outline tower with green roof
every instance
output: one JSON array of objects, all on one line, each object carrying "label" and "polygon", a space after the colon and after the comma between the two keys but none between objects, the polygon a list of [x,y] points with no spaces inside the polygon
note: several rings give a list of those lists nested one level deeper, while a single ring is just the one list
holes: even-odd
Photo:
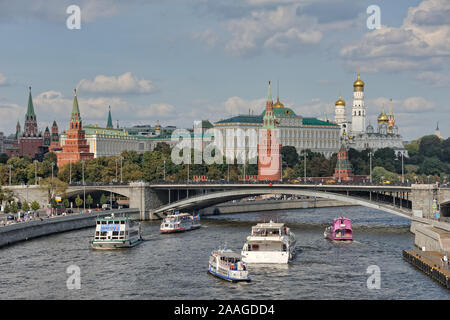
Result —
[{"label": "tower with green roof", "polygon": [[27,111],[25,116],[25,120],[23,136],[26,137],[37,137],[38,135],[38,131],[36,115],[34,111],[34,109],[31,92],[31,87],[29,87],[29,91],[28,104]]},{"label": "tower with green roof", "polygon": [[111,114],[111,108],[109,105],[109,109],[107,123],[106,128],[109,129],[113,129],[113,126]]}]

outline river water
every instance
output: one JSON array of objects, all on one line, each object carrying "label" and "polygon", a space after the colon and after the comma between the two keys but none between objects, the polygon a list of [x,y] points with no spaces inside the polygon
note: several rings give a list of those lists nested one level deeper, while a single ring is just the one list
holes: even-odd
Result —
[{"label": "river water", "polygon": [[[180,234],[159,235],[159,222],[142,222],[143,234],[147,241],[131,249],[115,251],[95,251],[89,248],[94,228],[79,230],[36,239],[0,249],[0,299],[7,299],[450,299],[448,291],[402,260],[402,250],[414,247],[414,237],[409,231],[409,221],[387,213],[363,207],[341,207],[337,208],[306,209],[226,215],[202,218],[202,229]],[[249,267],[252,283],[229,283],[209,275],[206,271],[210,252],[226,243],[229,248],[240,251],[253,224],[271,220],[287,223],[296,236],[298,248],[296,257],[291,264],[281,267]],[[352,219],[355,242],[347,244],[334,244],[323,238],[323,231],[333,218],[342,215]],[[80,267],[81,290],[68,290],[66,282],[70,275],[66,271],[71,264]],[[372,265],[379,266],[381,273],[381,289],[368,289],[367,281],[370,276],[366,269]]]}]

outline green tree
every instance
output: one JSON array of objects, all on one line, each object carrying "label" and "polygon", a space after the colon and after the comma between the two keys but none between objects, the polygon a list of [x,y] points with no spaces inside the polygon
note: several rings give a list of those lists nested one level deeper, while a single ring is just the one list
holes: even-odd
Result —
[{"label": "green tree", "polygon": [[69,199],[65,198],[62,202],[62,203],[65,208],[69,208],[70,204]]},{"label": "green tree", "polygon": [[102,194],[100,198],[100,203],[103,207],[104,204],[106,204],[107,200],[106,196],[104,195],[106,194]]},{"label": "green tree", "polygon": [[299,160],[299,156],[297,152],[295,147],[291,146],[282,146],[281,150],[282,160],[285,165],[290,168],[292,168],[297,164]]},{"label": "green tree", "polygon": [[36,200],[31,203],[31,208],[33,211],[37,211],[40,207],[40,205]]},{"label": "green tree", "polygon": [[79,208],[83,205],[83,201],[80,197],[80,195],[77,195],[76,200],[75,198],[75,203],[77,207],[78,208]]},{"label": "green tree", "polygon": [[93,202],[93,199],[89,193],[86,199],[86,203],[89,207],[89,210]]},{"label": "green tree", "polygon": [[386,180],[393,181],[398,181],[398,176],[396,173],[389,171],[382,167],[377,166],[377,167],[374,168],[372,174],[373,181],[379,183]]},{"label": "green tree", "polygon": [[425,136],[420,139],[419,148],[419,154],[420,154],[426,157],[435,157],[440,158],[442,155],[442,143],[440,139],[435,135],[427,135],[429,136]]},{"label": "green tree", "polygon": [[10,209],[12,213],[17,213],[19,209],[18,210],[18,206],[16,202],[14,200],[11,204]]},{"label": "green tree", "polygon": [[29,205],[27,201],[24,201],[23,205],[22,203],[22,210],[27,211],[31,210],[30,209]]}]

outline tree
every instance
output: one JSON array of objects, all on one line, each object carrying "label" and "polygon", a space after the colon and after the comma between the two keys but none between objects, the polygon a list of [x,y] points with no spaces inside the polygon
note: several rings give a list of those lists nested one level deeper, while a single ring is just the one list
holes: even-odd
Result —
[{"label": "tree", "polygon": [[77,195],[76,200],[75,198],[75,203],[77,207],[78,208],[79,208],[83,205],[83,201],[80,197],[80,195]]},{"label": "tree", "polygon": [[23,205],[22,203],[22,210],[27,211],[31,210],[30,209],[29,205],[27,201],[24,201]]},{"label": "tree", "polygon": [[33,211],[37,211],[40,207],[40,205],[36,200],[31,203],[31,208]]},{"label": "tree", "polygon": [[40,189],[46,191],[48,196],[48,203],[51,203],[52,199],[53,199],[57,196],[64,196],[66,192],[68,185],[67,183],[62,181],[55,177],[52,180],[51,176],[50,178],[46,178],[41,181],[40,185]]},{"label": "tree", "polygon": [[86,203],[89,207],[89,210],[93,202],[93,199],[89,193],[86,199]]},{"label": "tree", "polygon": [[420,154],[426,157],[436,157],[441,158],[442,154],[441,146],[442,144],[440,138],[435,135],[427,135],[429,136],[425,136],[420,139],[419,148],[419,154]]},{"label": "tree", "polygon": [[398,181],[398,176],[396,173],[389,171],[382,167],[378,166],[373,169],[372,174],[373,181],[379,183],[386,180],[393,181]]},{"label": "tree", "polygon": [[287,167],[292,168],[297,164],[299,160],[299,156],[297,152],[295,147],[291,146],[282,146],[281,151],[282,159],[283,163],[287,165]]},{"label": "tree", "polygon": [[106,196],[104,195],[106,194],[102,194],[100,198],[100,203],[103,207],[104,204],[106,204],[107,200]]},{"label": "tree", "polygon": [[18,206],[16,202],[14,200],[11,204],[10,209],[12,213],[17,213],[19,209],[18,210]]},{"label": "tree", "polygon": [[62,202],[63,206],[66,208],[68,208],[70,206],[69,199],[65,198]]}]

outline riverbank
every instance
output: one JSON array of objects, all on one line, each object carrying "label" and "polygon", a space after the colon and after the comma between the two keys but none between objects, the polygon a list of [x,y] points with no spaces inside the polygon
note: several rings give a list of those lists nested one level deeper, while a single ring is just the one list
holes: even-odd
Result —
[{"label": "riverbank", "polygon": [[266,200],[242,201],[235,203],[229,203],[216,205],[200,210],[200,214],[204,216],[212,215],[241,213],[265,211],[282,210],[296,209],[319,208],[332,207],[353,206],[355,205],[349,203],[333,200],[318,198],[314,199],[307,199],[285,200]]},{"label": "riverbank", "polygon": [[440,252],[435,251],[431,251],[423,252],[416,249],[411,250],[403,250],[403,259],[439,283],[446,288],[450,290],[450,270],[448,265],[444,266],[441,260],[443,256]]},{"label": "riverbank", "polygon": [[139,211],[135,209],[122,209],[120,210],[96,211],[90,213],[74,214],[66,216],[58,216],[53,218],[17,223],[0,227],[0,247],[6,246],[14,243],[52,234],[75,230],[95,226],[95,221],[97,217],[102,217],[111,215],[113,213],[117,215],[122,214],[139,218]]}]

